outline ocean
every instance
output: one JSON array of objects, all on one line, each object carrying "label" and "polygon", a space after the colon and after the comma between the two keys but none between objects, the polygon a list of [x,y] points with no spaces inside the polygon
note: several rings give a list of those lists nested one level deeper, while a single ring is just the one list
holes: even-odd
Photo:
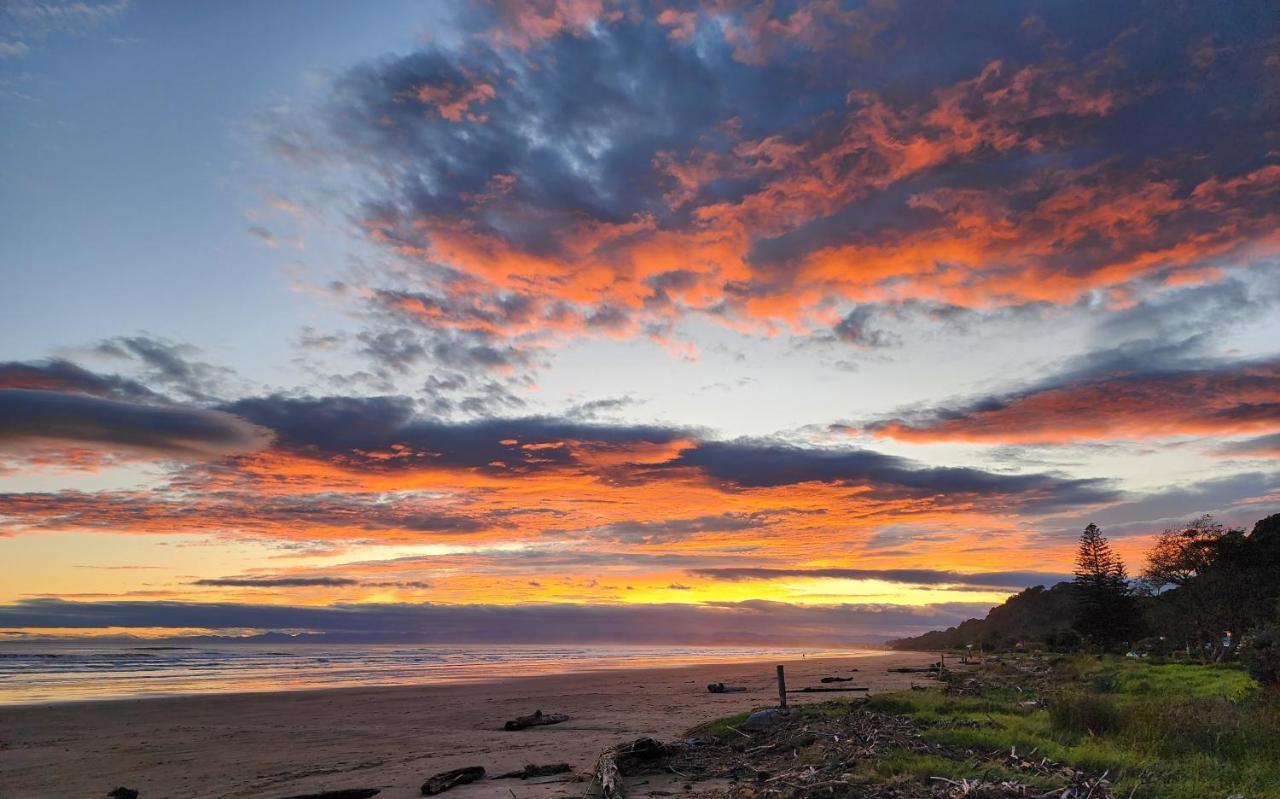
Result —
[{"label": "ocean", "polygon": [[863,655],[869,650],[832,650],[748,647],[461,645],[377,645],[247,644],[166,646],[137,643],[118,644],[21,642],[0,644],[0,705],[185,695],[493,681],[526,676],[628,668],[690,665],[721,662]]}]

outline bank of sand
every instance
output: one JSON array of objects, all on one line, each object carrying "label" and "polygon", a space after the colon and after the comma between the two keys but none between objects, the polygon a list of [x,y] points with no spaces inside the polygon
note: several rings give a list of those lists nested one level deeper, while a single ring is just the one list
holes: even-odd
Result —
[{"label": "bank of sand", "polygon": [[[184,697],[0,707],[0,799],[99,797],[120,784],[140,790],[140,799],[215,797],[276,797],[337,788],[381,787],[378,799],[415,797],[427,775],[454,768],[481,764],[493,775],[534,763],[569,762],[577,771],[588,771],[602,749],[643,735],[667,740],[700,723],[756,707],[777,704],[774,661],[670,668],[620,670],[509,679],[502,682]],[[822,676],[851,676],[874,693],[907,688],[913,676],[887,672],[890,667],[924,665],[933,660],[929,654],[891,652],[844,658],[785,661],[789,687],[818,686]],[[449,791],[449,799],[581,797],[586,784],[549,778],[544,780],[488,780]],[[504,720],[538,710],[570,714],[570,722],[517,732],[501,731]],[[747,686],[747,693],[709,694],[705,687],[712,681]],[[851,694],[790,695],[793,703],[820,701]]]}]

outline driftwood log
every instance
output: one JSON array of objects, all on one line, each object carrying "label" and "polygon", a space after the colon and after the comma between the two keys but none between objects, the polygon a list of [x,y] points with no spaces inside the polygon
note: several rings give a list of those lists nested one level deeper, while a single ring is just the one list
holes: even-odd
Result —
[{"label": "driftwood log", "polygon": [[596,766],[596,779],[600,787],[601,799],[622,799],[625,795],[625,787],[621,772],[618,766],[616,749],[605,750],[598,760]]},{"label": "driftwood log", "polygon": [[745,692],[749,689],[745,687],[737,686],[730,686],[723,683],[712,683],[707,685],[707,690],[711,693],[730,693]]},{"label": "driftwood log", "polygon": [[869,691],[868,687],[805,687],[805,688],[790,690],[786,693],[808,693],[831,692],[854,692]]},{"label": "driftwood log", "polygon": [[891,668],[887,670],[890,673],[903,673],[907,674],[914,673],[937,673],[939,668],[935,665],[930,667],[918,668],[903,667]]},{"label": "driftwood log", "polygon": [[380,788],[356,788],[354,789],[343,789],[310,793],[291,796],[284,799],[368,799],[382,792]]},{"label": "driftwood log", "polygon": [[605,751],[596,762],[595,779],[599,786],[601,799],[623,799],[625,793],[624,770],[640,763],[648,763],[662,757],[668,750],[666,745],[652,738],[641,738],[630,742],[621,744]]},{"label": "driftwood log", "polygon": [[522,769],[498,775],[495,779],[526,779],[537,777],[548,776],[570,772],[572,769],[570,765],[566,763],[540,765],[528,764]]},{"label": "driftwood log", "polygon": [[569,716],[565,714],[544,714],[540,709],[533,714],[519,717],[508,721],[504,724],[504,730],[511,731],[523,730],[530,727],[557,724],[569,720]]},{"label": "driftwood log", "polygon": [[436,795],[459,785],[470,783],[485,777],[485,769],[481,766],[472,766],[439,773],[431,777],[422,785],[421,790],[422,795],[427,796]]},{"label": "driftwood log", "polygon": [[834,683],[851,682],[855,678],[849,677],[841,677],[830,676],[821,678],[820,683]]}]

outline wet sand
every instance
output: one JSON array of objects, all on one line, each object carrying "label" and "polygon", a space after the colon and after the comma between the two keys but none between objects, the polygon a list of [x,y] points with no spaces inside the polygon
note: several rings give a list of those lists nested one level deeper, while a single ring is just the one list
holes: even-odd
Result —
[{"label": "wet sand", "polygon": [[[645,735],[667,740],[698,724],[749,709],[777,704],[774,661],[674,668],[621,670],[519,678],[499,682],[143,699],[0,707],[0,799],[39,797],[101,797],[120,784],[140,791],[140,799],[212,797],[275,797],[342,788],[382,788],[378,799],[416,798],[427,776],[449,769],[482,764],[492,776],[531,763],[568,762],[578,771],[589,771],[600,751],[616,743]],[[888,674],[888,667],[925,665],[936,658],[926,653],[886,652],[848,658],[785,661],[788,687],[818,686],[822,676],[851,676],[874,693],[907,688],[914,675]],[[537,799],[554,796],[582,796],[586,784],[553,777],[534,780],[488,780],[450,790],[450,799]],[[502,731],[503,721],[538,710],[570,714],[569,722],[516,732]],[[709,694],[705,687],[712,681],[747,686],[747,693]],[[792,704],[858,694],[790,695]]]}]

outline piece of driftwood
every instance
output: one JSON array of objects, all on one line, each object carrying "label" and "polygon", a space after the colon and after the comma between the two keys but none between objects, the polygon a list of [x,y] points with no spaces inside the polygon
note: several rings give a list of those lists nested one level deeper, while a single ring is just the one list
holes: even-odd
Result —
[{"label": "piece of driftwood", "polygon": [[422,785],[421,790],[422,795],[427,796],[436,795],[459,785],[466,784],[479,780],[485,776],[485,769],[481,766],[471,766],[444,772],[432,776]]},{"label": "piece of driftwood", "polygon": [[316,792],[291,796],[284,799],[368,799],[381,793],[381,788],[355,788]]},{"label": "piece of driftwood", "polygon": [[138,799],[139,793],[136,789],[132,789],[122,786],[114,789],[106,795],[112,799]]},{"label": "piece of driftwood", "polygon": [[790,690],[786,693],[806,693],[829,692],[852,692],[869,691],[867,687],[810,687]]},{"label": "piece of driftwood", "polygon": [[727,685],[723,683],[712,683],[707,685],[707,690],[711,693],[730,693],[745,692],[749,689],[745,687]]},{"label": "piece of driftwood", "polygon": [[666,745],[652,738],[641,738],[630,742],[620,744],[605,751],[597,761],[595,772],[595,781],[599,786],[601,799],[623,799],[625,793],[624,770],[642,764],[650,764],[666,755],[669,751]]},{"label": "piece of driftwood", "polygon": [[601,799],[622,799],[625,795],[625,787],[621,772],[618,766],[616,749],[605,750],[597,761],[595,773],[596,780],[600,787]]},{"label": "piece of driftwood", "polygon": [[572,769],[570,765],[565,763],[539,765],[528,764],[522,769],[498,775],[495,779],[528,779],[534,777],[548,776],[570,772]]},{"label": "piece of driftwood", "polygon": [[849,677],[841,677],[830,676],[821,678],[820,683],[836,683],[851,682],[855,678]]},{"label": "piece of driftwood", "polygon": [[530,727],[557,724],[569,720],[569,715],[557,713],[544,714],[541,710],[537,710],[534,714],[518,717],[505,723],[504,730],[511,731],[523,730]]}]

